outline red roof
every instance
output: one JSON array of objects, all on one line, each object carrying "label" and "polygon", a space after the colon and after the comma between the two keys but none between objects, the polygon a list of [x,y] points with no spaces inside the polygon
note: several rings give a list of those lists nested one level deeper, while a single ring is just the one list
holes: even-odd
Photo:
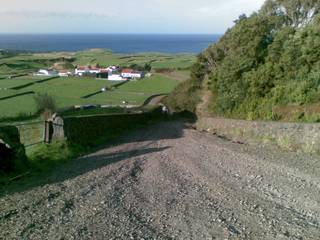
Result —
[{"label": "red roof", "polygon": [[94,67],[90,67],[91,70],[100,70],[100,68]]},{"label": "red roof", "polygon": [[80,70],[86,70],[88,68],[84,66],[78,66],[77,69]]},{"label": "red roof", "polygon": [[123,68],[122,73],[131,73],[135,71],[132,69],[124,69]]}]

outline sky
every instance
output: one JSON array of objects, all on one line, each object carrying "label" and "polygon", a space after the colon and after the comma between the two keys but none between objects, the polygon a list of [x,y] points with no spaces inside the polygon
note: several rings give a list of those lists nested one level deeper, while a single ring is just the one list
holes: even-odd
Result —
[{"label": "sky", "polygon": [[224,32],[233,25],[233,21],[240,15],[244,13],[249,15],[253,12],[259,10],[265,0],[88,0],[1,0],[0,17],[0,33],[142,33],[215,33],[219,34]]}]

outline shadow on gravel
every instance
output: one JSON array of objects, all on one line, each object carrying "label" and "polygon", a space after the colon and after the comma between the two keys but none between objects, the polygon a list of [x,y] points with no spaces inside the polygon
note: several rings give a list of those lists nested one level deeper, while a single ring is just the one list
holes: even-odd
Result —
[{"label": "shadow on gravel", "polygon": [[56,167],[46,176],[42,175],[31,177],[22,182],[21,181],[13,183],[8,186],[0,186],[0,198],[4,196],[33,189],[33,188],[49,184],[59,183],[76,177],[84,174],[91,171],[97,170],[106,166],[122,161],[126,160],[130,158],[138,157],[143,155],[156,152],[160,152],[170,148],[171,147],[163,147],[161,148],[145,148],[130,150],[131,151],[109,153],[107,154],[102,154],[96,153],[96,155],[87,156],[76,159],[71,161],[67,163]]},{"label": "shadow on gravel", "polygon": [[[99,169],[111,164],[126,160],[130,158],[136,157],[156,152],[160,152],[170,148],[169,146],[160,148],[152,148],[148,147],[148,142],[163,140],[177,139],[183,137],[184,130],[188,124],[192,124],[193,120],[184,116],[178,115],[167,121],[158,122],[144,128],[125,134],[117,139],[93,150],[91,155],[72,160],[64,164],[58,166],[46,173],[29,177],[10,184],[5,186],[0,186],[0,198],[6,195],[10,195],[14,193],[26,191],[43,185],[63,182],[63,181],[77,177],[91,171]],[[105,154],[99,152],[100,150],[109,149],[112,151],[112,148],[125,144],[129,144],[130,143],[137,143],[137,149],[121,152],[113,152]]]},{"label": "shadow on gravel", "polygon": [[189,112],[179,112],[181,113],[176,113],[169,116],[163,120],[159,122],[154,123],[148,126],[141,130],[141,129],[133,132],[128,135],[124,135],[114,142],[118,144],[137,142],[154,141],[164,140],[177,139],[183,137],[184,130],[188,128],[192,128],[197,119],[195,115]]}]

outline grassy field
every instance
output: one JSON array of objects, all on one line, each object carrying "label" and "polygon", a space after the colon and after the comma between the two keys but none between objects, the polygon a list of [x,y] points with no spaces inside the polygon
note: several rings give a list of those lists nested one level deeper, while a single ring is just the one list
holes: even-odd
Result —
[{"label": "grassy field", "polygon": [[[68,107],[75,105],[93,104],[110,105],[118,105],[122,103],[122,101],[126,101],[131,105],[141,105],[149,96],[159,93],[170,93],[178,83],[176,80],[155,74],[154,76],[142,80],[129,82],[115,89],[107,91],[86,99],[81,98],[84,96],[98,91],[105,87],[110,87],[118,82],[103,80],[99,80],[92,78],[76,78],[78,77],[60,78],[54,79],[47,82],[32,85],[19,90],[0,90],[0,98],[26,92],[33,91],[42,94],[46,93],[54,97],[59,108]],[[19,96],[8,99],[0,100],[0,117],[8,117],[15,116],[19,114],[32,114],[36,111],[34,99],[34,95],[28,95],[24,96]],[[9,86],[16,86],[16,83],[11,85]]]},{"label": "grassy field", "polygon": [[23,85],[30,83],[36,82],[36,81],[48,79],[49,78],[34,76],[22,76],[24,77],[20,77],[9,79],[1,79],[0,82],[0,89],[11,88],[17,87]]},{"label": "grassy field", "polygon": [[[181,79],[188,76],[190,67],[195,61],[196,56],[188,54],[175,55],[155,53],[150,53],[130,55],[118,54],[103,50],[98,49],[72,53],[46,53],[28,54],[24,53],[8,57],[0,56],[0,118],[7,117],[14,117],[18,115],[29,115],[34,114],[36,110],[34,96],[31,92],[42,94],[46,93],[54,97],[59,108],[70,107],[76,105],[92,104],[109,105],[118,105],[125,101],[132,105],[141,105],[150,96],[161,93],[168,93],[172,91]],[[101,80],[93,78],[82,78],[74,77],[50,79],[44,82],[38,82],[46,78],[33,76],[32,77],[31,73],[41,68],[49,68],[55,64],[63,62],[67,63],[72,66],[81,65],[91,65],[98,64],[103,66],[110,65],[119,65],[123,67],[133,64],[143,65],[147,63],[151,64],[154,72],[158,69],[170,69],[170,74],[160,73],[154,73],[151,77],[136,81],[129,82],[119,87],[93,96],[85,99],[83,97],[96,92],[106,87],[111,89],[112,85],[119,83],[105,80]],[[21,74],[29,74],[26,76],[14,77]],[[28,95],[14,96],[25,93],[29,93]],[[11,97],[11,98],[1,100],[1,98]],[[10,80],[8,76],[13,76]]]},{"label": "grassy field", "polygon": [[76,65],[91,65],[95,64],[106,65],[113,65],[128,66],[132,64],[138,64],[143,65],[146,63],[150,63],[154,69],[165,68],[188,69],[196,60],[196,56],[191,54],[179,54],[175,55],[171,54],[153,53],[144,53],[132,55],[118,54],[109,51],[98,49],[94,50],[90,50],[72,53],[48,53],[26,54],[26,53],[8,57],[0,55],[0,78],[23,73],[30,73],[42,68],[52,67],[56,63],[67,62]]},{"label": "grassy field", "polygon": [[79,52],[74,55],[75,59],[75,63],[81,65],[94,64],[109,65],[113,65],[128,66],[132,64],[144,65],[146,63],[150,63],[154,69],[165,68],[174,68],[178,69],[179,68],[183,69],[188,68],[196,61],[196,56],[191,54],[185,54],[175,55],[156,53],[145,53],[130,55],[116,54],[102,50],[90,50],[92,51]]}]

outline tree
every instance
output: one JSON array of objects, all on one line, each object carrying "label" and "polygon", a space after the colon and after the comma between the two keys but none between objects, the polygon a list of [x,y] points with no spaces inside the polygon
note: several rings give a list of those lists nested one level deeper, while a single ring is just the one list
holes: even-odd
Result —
[{"label": "tree", "polygon": [[320,10],[320,2],[317,0],[267,0],[261,10],[261,12],[265,14],[270,15],[284,16],[286,20],[286,24],[289,26],[298,27],[304,26],[306,24],[310,23],[319,12]]},{"label": "tree", "polygon": [[46,93],[44,94],[39,94],[35,95],[34,99],[35,101],[38,113],[44,114],[43,115],[45,119],[46,119],[50,118],[53,113],[57,110],[55,99],[51,96]]},{"label": "tree", "polygon": [[151,71],[152,67],[150,63],[145,63],[144,68],[143,66],[144,71],[149,72]]},{"label": "tree", "polygon": [[201,88],[203,79],[208,75],[213,97],[213,112],[232,117],[241,117],[251,119],[259,118],[264,119],[278,119],[273,111],[274,106],[299,105],[320,102],[320,0],[267,0],[259,12],[250,16],[242,15],[235,21],[235,26],[228,30],[218,42],[212,45],[199,55],[196,63],[191,70],[191,79],[177,87],[172,96],[168,96],[179,110],[192,110],[200,99],[197,94]]}]

